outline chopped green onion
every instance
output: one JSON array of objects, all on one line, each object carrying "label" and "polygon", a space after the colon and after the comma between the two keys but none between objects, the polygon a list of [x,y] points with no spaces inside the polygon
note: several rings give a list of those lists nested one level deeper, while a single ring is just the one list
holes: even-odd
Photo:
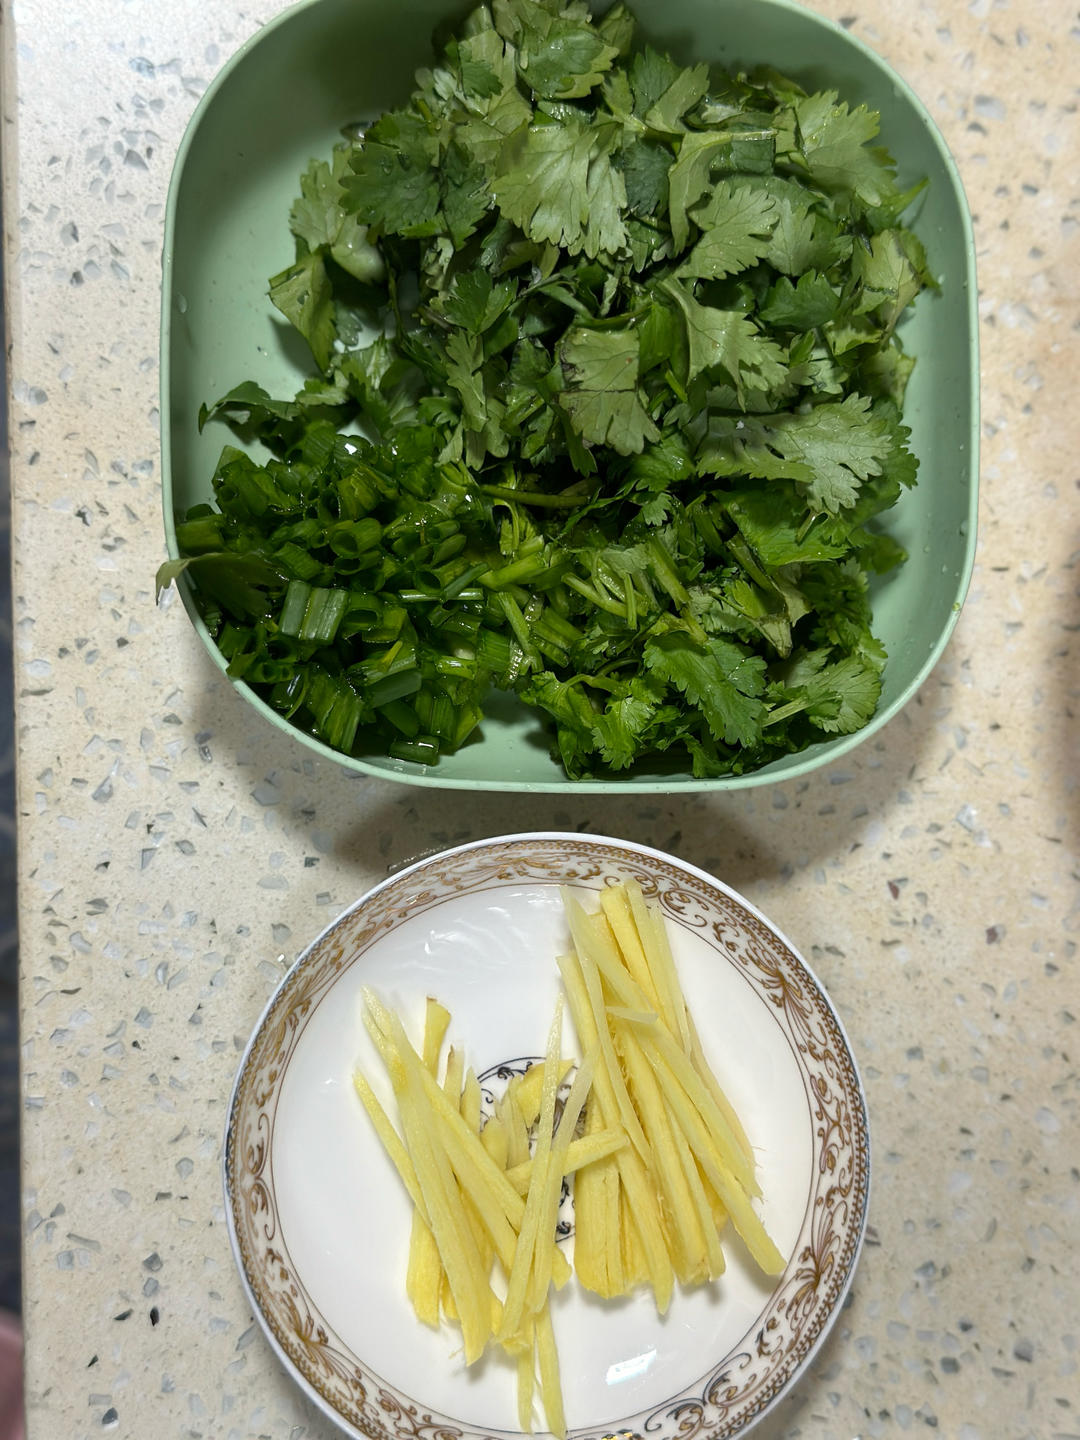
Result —
[{"label": "chopped green onion", "polygon": [[324,573],[325,567],[309,551],[290,540],[278,546],[274,558],[292,579],[311,582]]},{"label": "chopped green onion", "polygon": [[384,650],[377,652],[370,652],[363,656],[352,668],[367,683],[371,684],[388,674],[403,669],[415,669],[417,662],[416,647],[411,637],[402,636]]},{"label": "chopped green onion", "polygon": [[295,669],[290,676],[274,687],[271,696],[271,703],[288,718],[292,717],[303,704],[307,688],[306,672],[301,669]]},{"label": "chopped green onion", "polygon": [[176,527],[176,539],[179,552],[184,555],[195,555],[222,549],[225,524],[225,517],[217,512],[212,513],[178,523]]},{"label": "chopped green onion", "polygon": [[298,546],[310,549],[318,548],[323,542],[325,533],[325,525],[313,517],[306,517],[278,529],[274,535],[284,541],[292,541]]},{"label": "chopped green onion", "polygon": [[387,603],[383,610],[381,619],[366,630],[365,639],[373,644],[390,644],[399,638],[409,619],[407,609],[401,604]]},{"label": "chopped green onion", "polygon": [[313,717],[316,734],[332,747],[346,753],[350,752],[361,720],[368,718],[360,698],[344,678],[332,676],[312,665],[306,704]]},{"label": "chopped green onion", "polygon": [[388,753],[392,758],[420,763],[433,766],[438,760],[440,747],[437,737],[417,734],[413,739],[393,739],[388,746]]},{"label": "chopped green onion", "polygon": [[438,543],[429,563],[434,567],[443,567],[449,561],[460,555],[468,543],[466,536],[459,532]]},{"label": "chopped green onion", "polygon": [[505,633],[487,628],[481,628],[476,643],[476,657],[478,664],[501,676],[510,669],[513,657],[513,645],[509,636]]},{"label": "chopped green onion", "polygon": [[440,742],[452,742],[457,728],[456,708],[450,697],[444,690],[424,687],[417,695],[414,704],[420,722],[428,734],[437,737]]},{"label": "chopped green onion", "polygon": [[382,623],[385,611],[384,603],[378,595],[367,591],[350,591],[348,607],[339,627],[339,636],[346,637],[357,635],[368,635]]},{"label": "chopped green onion", "polygon": [[437,631],[440,639],[453,640],[459,642],[474,643],[481,628],[480,616],[460,611],[450,611],[440,606],[438,612],[433,611],[428,618],[430,627]]},{"label": "chopped green onion", "polygon": [[476,673],[477,667],[475,659],[469,659],[451,654],[442,653],[429,656],[429,664],[436,674],[448,678],[455,678],[472,679]]},{"label": "chopped green onion", "polygon": [[380,496],[380,485],[377,479],[382,478],[383,486],[388,483],[384,477],[376,477],[376,473],[367,465],[357,463],[355,467],[342,474],[337,487],[342,517],[347,520],[355,520],[366,515],[377,506]]},{"label": "chopped green onion", "polygon": [[279,622],[281,632],[303,640],[326,643],[334,639],[340,623],[349,606],[349,592],[344,590],[313,587],[300,580],[293,580],[288,586]]},{"label": "chopped green onion", "polygon": [[414,694],[420,690],[422,681],[420,671],[414,667],[404,667],[390,672],[371,682],[367,694],[368,702],[376,708],[380,708]]},{"label": "chopped green onion", "polygon": [[380,714],[408,738],[414,737],[419,733],[420,722],[413,708],[400,699],[396,699],[377,706]]},{"label": "chopped green onion", "polygon": [[566,575],[563,582],[578,593],[594,606],[618,617],[625,618],[625,605],[618,605],[605,595],[601,595],[595,588],[575,575]]},{"label": "chopped green onion", "polygon": [[540,536],[535,536],[521,545],[514,560],[496,569],[489,569],[480,577],[481,583],[491,589],[500,591],[532,584],[544,577],[553,581],[555,577],[551,555]]},{"label": "chopped green onion", "polygon": [[361,519],[343,521],[332,527],[327,536],[328,543],[336,555],[348,557],[356,557],[373,550],[381,538],[382,528],[378,521],[369,516]]},{"label": "chopped green onion", "polygon": [[484,567],[472,565],[463,557],[459,556],[440,564],[421,567],[417,571],[417,578],[441,599],[452,598],[469,584]]}]

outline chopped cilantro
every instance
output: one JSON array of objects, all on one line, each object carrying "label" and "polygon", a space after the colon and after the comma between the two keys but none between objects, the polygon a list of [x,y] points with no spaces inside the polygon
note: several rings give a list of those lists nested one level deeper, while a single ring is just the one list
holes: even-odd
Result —
[{"label": "chopped cilantro", "polygon": [[910,304],[934,282],[923,247],[902,217],[922,185],[901,189],[874,112],[767,70],[746,74],[678,62],[636,41],[632,16],[618,3],[598,21],[581,0],[496,0],[474,11],[400,106],[307,167],[288,217],[296,259],[269,282],[269,299],[309,343],[315,370],[296,397],[277,399],[247,381],[201,412],[200,423],[223,420],[264,459],[226,445],[213,478],[214,501],[178,518],[179,560],[161,567],[159,585],[186,574],[229,668],[293,721],[338,749],[436,763],[476,733],[490,688],[510,689],[549,718],[554,750],[573,779],[661,763],[710,777],[750,770],[823,737],[858,730],[875,711],[886,657],[873,632],[867,579],[905,558],[879,518],[917,476],[900,407],[913,363],[897,333]]}]

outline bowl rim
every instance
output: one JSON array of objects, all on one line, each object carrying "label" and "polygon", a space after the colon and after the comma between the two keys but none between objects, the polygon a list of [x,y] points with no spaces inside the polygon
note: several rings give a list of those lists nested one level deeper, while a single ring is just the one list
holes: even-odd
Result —
[{"label": "bowl rim", "polygon": [[[977,545],[980,476],[980,346],[975,239],[970,207],[959,168],[934,118],[913,88],[875,49],[838,23],[796,0],[753,0],[756,6],[794,14],[809,20],[861,55],[915,112],[936,151],[956,195],[970,277],[965,296],[968,382],[972,399],[966,441],[970,471],[963,554],[949,615],[908,684],[854,733],[820,740],[791,757],[784,756],[747,773],[698,778],[684,771],[636,779],[618,774],[572,780],[564,774],[543,780],[460,777],[414,762],[343,754],[290,722],[244,681],[228,676],[228,664],[209,632],[195,602],[193,587],[183,574],[176,582],[185,610],[212,663],[253,708],[283,734],[356,776],[380,779],[419,787],[479,792],[641,794],[726,792],[792,782],[845,757],[881,731],[917,694],[941,658],[952,637],[970,587]],[[168,560],[180,560],[173,500],[171,382],[173,258],[180,195],[188,158],[200,127],[219,93],[266,36],[328,0],[294,0],[250,35],[223,64],[197,102],[178,146],[168,186],[163,236],[159,358],[159,413],[161,441],[161,500]]]},{"label": "bowl rim", "polygon": [[[252,1027],[235,1071],[223,1123],[220,1177],[230,1250],[247,1300],[263,1334],[288,1376],[317,1408],[345,1432],[358,1437],[362,1435],[301,1372],[286,1351],[263,1308],[245,1264],[234,1210],[235,1122],[248,1067],[270,1019],[287,994],[294,977],[308,960],[348,919],[387,889],[430,867],[487,848],[565,843],[600,850],[608,848],[646,857],[661,865],[671,866],[695,880],[721,892],[767,929],[797,962],[817,992],[841,1040],[853,1077],[854,1129],[860,1132],[859,1150],[865,1182],[861,1192],[861,1205],[854,1219],[851,1260],[828,1313],[795,1369],[738,1432],[739,1437],[752,1432],[805,1378],[843,1310],[861,1260],[867,1232],[873,1181],[873,1140],[866,1091],[848,1032],[834,1001],[809,961],[782,929],[742,893],[712,873],[679,856],[641,842],[598,833],[547,829],[486,836],[423,854],[397,866],[339,911],[303,949],[280,977]],[[600,1427],[590,1426],[567,1434],[593,1440],[600,1434]],[[520,1431],[488,1431],[512,1440]]]}]

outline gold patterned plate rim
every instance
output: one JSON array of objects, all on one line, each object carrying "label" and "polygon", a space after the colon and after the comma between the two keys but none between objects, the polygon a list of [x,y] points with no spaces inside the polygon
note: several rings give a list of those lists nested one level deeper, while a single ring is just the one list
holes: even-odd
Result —
[{"label": "gold patterned plate rim", "polygon": [[[755,907],[717,878],[661,850],[601,835],[542,832],[483,839],[423,858],[385,879],[343,912],[303,951],[272,995],[246,1046],[230,1099],[224,1149],[226,1210],[232,1251],[255,1315],[288,1374],[345,1433],[377,1440],[497,1440],[517,1436],[505,1377],[496,1372],[465,1382],[447,1332],[430,1332],[411,1317],[403,1286],[407,1205],[351,1094],[349,1075],[363,1044],[356,1000],[362,983],[396,986],[416,1005],[443,984],[460,1003],[472,1045],[495,1044],[499,1062],[542,1049],[547,978],[534,963],[543,952],[554,974],[563,884],[587,893],[632,876],[664,913],[687,990],[721,1080],[739,1109],[751,1105],[751,1138],[758,1143],[767,1222],[790,1260],[782,1277],[765,1287],[741,1254],[707,1295],[679,1292],[664,1323],[650,1311],[570,1301],[556,1312],[573,1440],[733,1440],[757,1424],[807,1369],[843,1304],[861,1251],[869,1196],[870,1142],[864,1094],[845,1031],[823,987],[795,948]],[[726,1012],[713,1034],[711,1013]]]}]

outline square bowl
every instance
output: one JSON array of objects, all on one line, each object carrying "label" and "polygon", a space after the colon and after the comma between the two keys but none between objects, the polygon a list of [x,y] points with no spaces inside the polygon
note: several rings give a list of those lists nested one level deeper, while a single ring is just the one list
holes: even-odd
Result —
[{"label": "square bowl", "polygon": [[[269,722],[347,769],[409,783],[459,789],[623,793],[728,790],[793,779],[840,757],[881,729],[920,687],[947,644],[964,599],[973,563],[978,481],[977,300],[971,218],[955,163],[920,100],[873,51],[835,24],[786,0],[639,0],[631,7],[646,39],[685,65],[704,60],[732,67],[769,63],[811,89],[833,89],[852,104],[865,103],[880,112],[882,139],[895,157],[901,184],[928,177],[916,224],[941,291],[923,296],[900,324],[905,347],[919,358],[905,397],[904,416],[920,466],[919,481],[889,513],[889,531],[909,554],[899,571],[871,580],[874,628],[889,654],[878,708],[865,728],[825,740],[745,774],[703,780],[684,770],[645,770],[599,779],[570,780],[550,752],[550,736],[541,716],[509,694],[492,692],[478,736],[433,767],[373,754],[343,756],[288,721],[242,681],[236,687]],[[169,193],[163,262],[161,385],[163,505],[168,552],[177,559],[175,514],[209,499],[222,434],[198,429],[199,408],[249,378],[274,395],[293,395],[311,370],[307,350],[268,302],[265,280],[294,258],[286,217],[309,159],[327,154],[345,126],[377,116],[409,95],[415,69],[431,60],[430,35],[449,16],[446,0],[302,0],[259,31],[226,65],[204,94],[181,144]],[[179,584],[191,620],[220,670],[228,667],[198,613],[190,585],[184,577]]]}]

